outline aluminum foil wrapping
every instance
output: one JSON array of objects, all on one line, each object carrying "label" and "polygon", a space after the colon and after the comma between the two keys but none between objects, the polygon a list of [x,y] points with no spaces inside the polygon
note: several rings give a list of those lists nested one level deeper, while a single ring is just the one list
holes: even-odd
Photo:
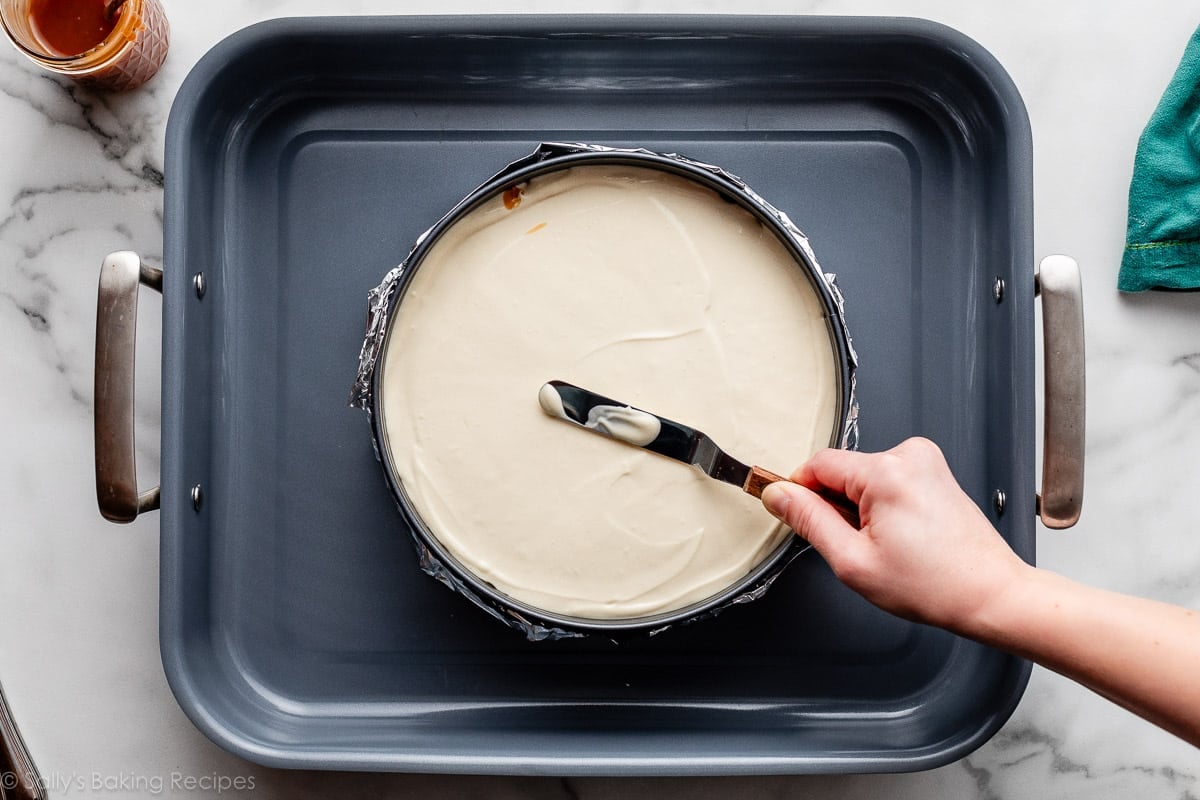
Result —
[{"label": "aluminum foil wrapping", "polygon": [[[857,356],[845,320],[845,300],[837,284],[836,274],[823,272],[807,237],[788,216],[751,189],[742,179],[720,167],[673,153],[658,153],[641,148],[617,148],[585,143],[544,142],[526,157],[514,161],[487,180],[417,238],[405,260],[387,273],[380,284],[368,293],[366,334],[360,352],[357,372],[348,403],[367,412],[371,422],[376,456],[387,469],[381,449],[383,436],[375,405],[379,365],[391,317],[408,273],[426,240],[462,213],[485,188],[543,162],[586,153],[641,156],[677,162],[708,173],[750,201],[778,224],[779,230],[804,255],[825,284],[836,311],[828,321],[845,345],[848,365],[843,402],[843,427],[838,446],[847,449],[857,449],[859,428],[856,389]],[[497,593],[477,590],[470,581],[439,557],[417,526],[413,525],[412,532],[420,567],[425,573],[459,593],[493,617],[524,634],[531,642],[598,635],[619,640],[623,632],[602,632],[565,626],[520,610]],[[660,626],[638,626],[637,633],[653,636],[676,626],[687,625],[719,615],[725,609],[760,599],[794,558],[811,548],[796,537],[762,574],[741,591],[717,605],[705,607],[687,616],[672,615]],[[398,492],[392,492],[402,513],[414,516]]]}]

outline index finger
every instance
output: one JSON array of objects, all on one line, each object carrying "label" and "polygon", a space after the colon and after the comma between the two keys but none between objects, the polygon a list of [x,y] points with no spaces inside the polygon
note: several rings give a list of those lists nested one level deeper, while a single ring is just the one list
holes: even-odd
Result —
[{"label": "index finger", "polygon": [[847,498],[856,504],[860,502],[866,483],[866,475],[872,455],[860,452],[828,448],[818,452],[792,474],[791,480],[813,490],[828,489]]}]

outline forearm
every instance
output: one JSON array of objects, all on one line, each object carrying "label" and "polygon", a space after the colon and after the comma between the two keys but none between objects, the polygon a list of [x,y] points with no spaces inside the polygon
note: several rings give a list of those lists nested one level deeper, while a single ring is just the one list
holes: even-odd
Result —
[{"label": "forearm", "polygon": [[[1075,680],[1200,747],[1200,612],[1087,587],[1022,562],[956,482],[937,446],[924,439],[909,439],[881,454],[823,449],[785,481],[771,483],[762,494],[764,506],[819,550],[839,579],[877,606],[905,618],[939,626],[1030,659]],[[859,523],[852,525],[821,495],[829,492],[846,497],[859,507]]]},{"label": "forearm", "polygon": [[1128,709],[1200,747],[1200,619],[1200,612],[1085,586],[1048,571],[1027,567],[1010,589],[970,619],[953,626],[959,633],[1027,658],[1075,680]]}]

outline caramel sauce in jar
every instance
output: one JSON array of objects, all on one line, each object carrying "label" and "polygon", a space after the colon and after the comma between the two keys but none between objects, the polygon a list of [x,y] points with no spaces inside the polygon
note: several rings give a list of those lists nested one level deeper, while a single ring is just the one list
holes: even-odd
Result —
[{"label": "caramel sauce in jar", "polygon": [[120,8],[110,15],[106,10],[106,0],[31,0],[28,12],[30,27],[39,44],[43,45],[48,53],[60,57],[79,56],[100,44],[109,36],[115,27],[121,13]]},{"label": "caramel sauce in jar", "polygon": [[105,90],[123,90],[138,87],[154,76],[165,59],[169,42],[169,26],[160,0],[126,0],[110,14],[106,10],[106,0],[0,0],[0,20],[9,39],[19,51],[47,70],[76,80],[93,88]]}]

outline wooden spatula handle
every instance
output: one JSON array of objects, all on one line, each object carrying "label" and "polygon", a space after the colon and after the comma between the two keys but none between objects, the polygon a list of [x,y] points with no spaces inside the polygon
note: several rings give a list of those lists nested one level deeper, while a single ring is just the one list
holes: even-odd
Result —
[{"label": "wooden spatula handle", "polygon": [[765,487],[771,483],[787,480],[786,478],[764,469],[758,466],[752,466],[743,488],[745,492],[757,498],[761,497],[762,492]]},{"label": "wooden spatula handle", "polygon": [[[743,488],[745,492],[757,498],[761,497],[762,492],[769,483],[788,480],[783,477],[757,466],[752,466]],[[848,523],[857,528],[862,528],[857,506],[853,502],[842,496],[831,492],[821,491],[820,496],[832,505]]]}]

